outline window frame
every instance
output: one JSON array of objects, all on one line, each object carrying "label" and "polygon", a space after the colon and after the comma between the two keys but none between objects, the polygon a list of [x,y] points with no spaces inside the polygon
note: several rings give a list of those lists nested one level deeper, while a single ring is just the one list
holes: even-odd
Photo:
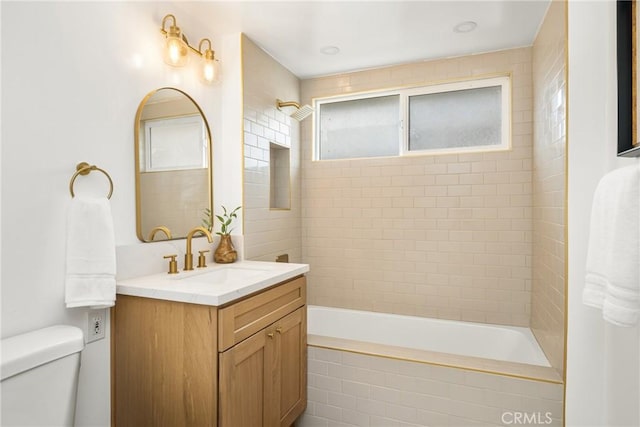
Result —
[{"label": "window frame", "polygon": [[[403,87],[317,98],[312,99],[315,109],[313,124],[313,138],[312,161],[326,161],[409,157],[431,155],[480,153],[502,151],[508,151],[512,149],[512,119],[513,115],[512,88],[512,73],[502,73],[489,76],[460,79],[426,85]],[[409,97],[414,96],[495,86],[501,86],[501,107],[502,119],[501,144],[467,147],[409,150]],[[320,106],[324,104],[386,96],[399,95],[399,142],[400,146],[397,155],[360,157],[333,159],[320,159]]]},{"label": "window frame", "polygon": [[[397,90],[390,89],[378,91],[364,92],[334,96],[323,98],[317,98],[313,100],[314,109],[318,114],[314,114],[313,127],[313,161],[330,161],[351,160],[364,159],[393,158],[402,156],[403,132],[404,134],[403,117],[404,113],[403,108],[403,102],[402,97]],[[381,156],[349,157],[334,159],[321,159],[320,141],[321,137],[319,124],[321,119],[320,110],[320,105],[349,101],[384,97],[387,96],[399,96],[398,121],[398,142],[400,145],[398,148],[398,154],[394,155]]]},{"label": "window frame", "polygon": [[[208,167],[208,142],[204,120],[200,114],[189,114],[179,116],[163,117],[144,120],[142,123],[144,132],[144,170],[141,172],[156,172],[201,169]],[[185,125],[189,126],[198,131],[198,138],[191,141],[185,141],[190,144],[193,152],[198,152],[198,160],[193,156],[190,163],[180,166],[173,165],[163,166],[154,166],[153,157],[153,129],[162,128],[168,128]]]}]

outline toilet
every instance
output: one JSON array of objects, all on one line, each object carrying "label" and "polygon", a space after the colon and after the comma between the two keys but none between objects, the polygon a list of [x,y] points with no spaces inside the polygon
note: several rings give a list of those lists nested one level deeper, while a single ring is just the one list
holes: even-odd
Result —
[{"label": "toilet", "polygon": [[84,349],[83,333],[81,329],[71,326],[57,325],[2,339],[0,369],[1,418],[0,425],[5,426],[73,426],[75,413],[76,399],[80,362],[80,352]]}]

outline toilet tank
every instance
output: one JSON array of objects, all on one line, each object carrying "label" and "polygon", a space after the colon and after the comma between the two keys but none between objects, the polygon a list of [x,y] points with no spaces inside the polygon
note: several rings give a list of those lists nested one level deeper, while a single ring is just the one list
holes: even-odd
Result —
[{"label": "toilet tank", "polygon": [[81,352],[84,346],[82,329],[72,326],[58,325],[3,339],[0,344],[1,348],[0,371],[1,419],[0,426],[73,426]]}]

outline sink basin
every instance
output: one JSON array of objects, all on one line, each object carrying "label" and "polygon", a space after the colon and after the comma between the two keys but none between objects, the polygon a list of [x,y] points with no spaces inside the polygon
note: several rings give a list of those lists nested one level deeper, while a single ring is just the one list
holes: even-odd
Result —
[{"label": "sink basin", "polygon": [[193,283],[212,284],[212,285],[242,282],[263,274],[269,271],[268,269],[259,269],[232,267],[230,266],[217,268],[210,271],[184,278],[175,277],[182,282]]}]

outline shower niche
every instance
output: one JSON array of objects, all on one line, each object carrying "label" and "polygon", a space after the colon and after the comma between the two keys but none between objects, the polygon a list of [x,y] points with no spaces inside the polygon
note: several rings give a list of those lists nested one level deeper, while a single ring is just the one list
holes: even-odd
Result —
[{"label": "shower niche", "polygon": [[290,177],[290,148],[274,143],[270,143],[270,209],[279,210],[289,210],[291,206]]}]

